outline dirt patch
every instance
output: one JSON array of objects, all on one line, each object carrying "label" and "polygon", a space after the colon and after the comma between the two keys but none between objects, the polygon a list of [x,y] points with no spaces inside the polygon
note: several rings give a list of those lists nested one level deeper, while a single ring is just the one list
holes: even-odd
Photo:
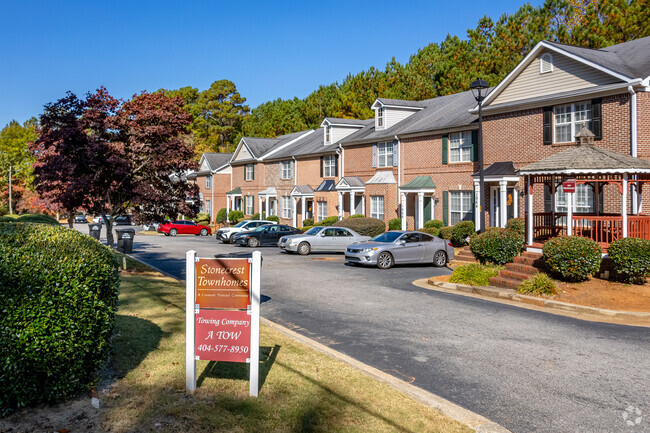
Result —
[{"label": "dirt patch", "polygon": [[593,307],[613,310],[639,312],[650,312],[650,280],[644,285],[638,285],[626,284],[595,278],[591,278],[587,281],[579,283],[567,283],[561,282],[557,284],[558,288],[558,294],[556,299],[559,301]]}]

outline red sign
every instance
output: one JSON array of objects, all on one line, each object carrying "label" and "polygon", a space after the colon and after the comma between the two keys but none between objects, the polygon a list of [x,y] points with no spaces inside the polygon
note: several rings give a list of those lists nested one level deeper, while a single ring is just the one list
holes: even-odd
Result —
[{"label": "red sign", "polygon": [[565,193],[575,193],[576,184],[576,180],[574,178],[573,180],[569,180],[565,181],[562,184],[564,194]]},{"label": "red sign", "polygon": [[246,309],[250,304],[250,296],[249,292],[250,282],[250,264],[248,259],[214,259],[200,258],[196,264],[196,303],[201,308]]},{"label": "red sign", "polygon": [[250,351],[251,335],[251,316],[245,311],[227,311],[201,310],[195,317],[195,354],[202,360],[240,362],[244,362],[251,357]]}]

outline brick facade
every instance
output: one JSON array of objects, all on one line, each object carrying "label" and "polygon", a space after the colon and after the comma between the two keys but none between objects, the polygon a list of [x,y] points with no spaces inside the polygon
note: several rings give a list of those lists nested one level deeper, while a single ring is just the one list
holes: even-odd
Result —
[{"label": "brick facade", "polygon": [[199,187],[199,191],[203,197],[201,212],[206,212],[210,214],[211,222],[214,222],[217,212],[221,209],[227,207],[226,196],[226,192],[231,190],[231,173],[214,173],[212,176],[212,184],[210,188],[206,188],[207,174],[198,174],[194,180],[194,181]]}]

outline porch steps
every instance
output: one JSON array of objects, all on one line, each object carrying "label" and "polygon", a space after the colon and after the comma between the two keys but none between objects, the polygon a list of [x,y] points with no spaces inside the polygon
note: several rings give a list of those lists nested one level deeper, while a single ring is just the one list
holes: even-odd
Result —
[{"label": "porch steps", "polygon": [[456,255],[455,253],[454,259],[449,262],[449,266],[453,268],[457,266],[469,264],[474,263],[478,263],[470,249],[469,246],[464,246]]},{"label": "porch steps", "polygon": [[542,255],[537,253],[525,252],[521,256],[514,257],[514,263],[506,263],[506,269],[499,272],[498,277],[490,277],[490,285],[498,287],[512,289],[516,290],[520,286],[522,282],[538,273],[542,265],[541,260]]}]

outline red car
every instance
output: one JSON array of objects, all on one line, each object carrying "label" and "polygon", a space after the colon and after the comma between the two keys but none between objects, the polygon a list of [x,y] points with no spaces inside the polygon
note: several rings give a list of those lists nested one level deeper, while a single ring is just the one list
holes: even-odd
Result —
[{"label": "red car", "polygon": [[175,220],[160,225],[157,230],[159,233],[163,233],[167,236],[175,236],[178,234],[191,234],[205,236],[210,235],[211,231],[210,227],[196,224],[195,222],[186,220]]}]

